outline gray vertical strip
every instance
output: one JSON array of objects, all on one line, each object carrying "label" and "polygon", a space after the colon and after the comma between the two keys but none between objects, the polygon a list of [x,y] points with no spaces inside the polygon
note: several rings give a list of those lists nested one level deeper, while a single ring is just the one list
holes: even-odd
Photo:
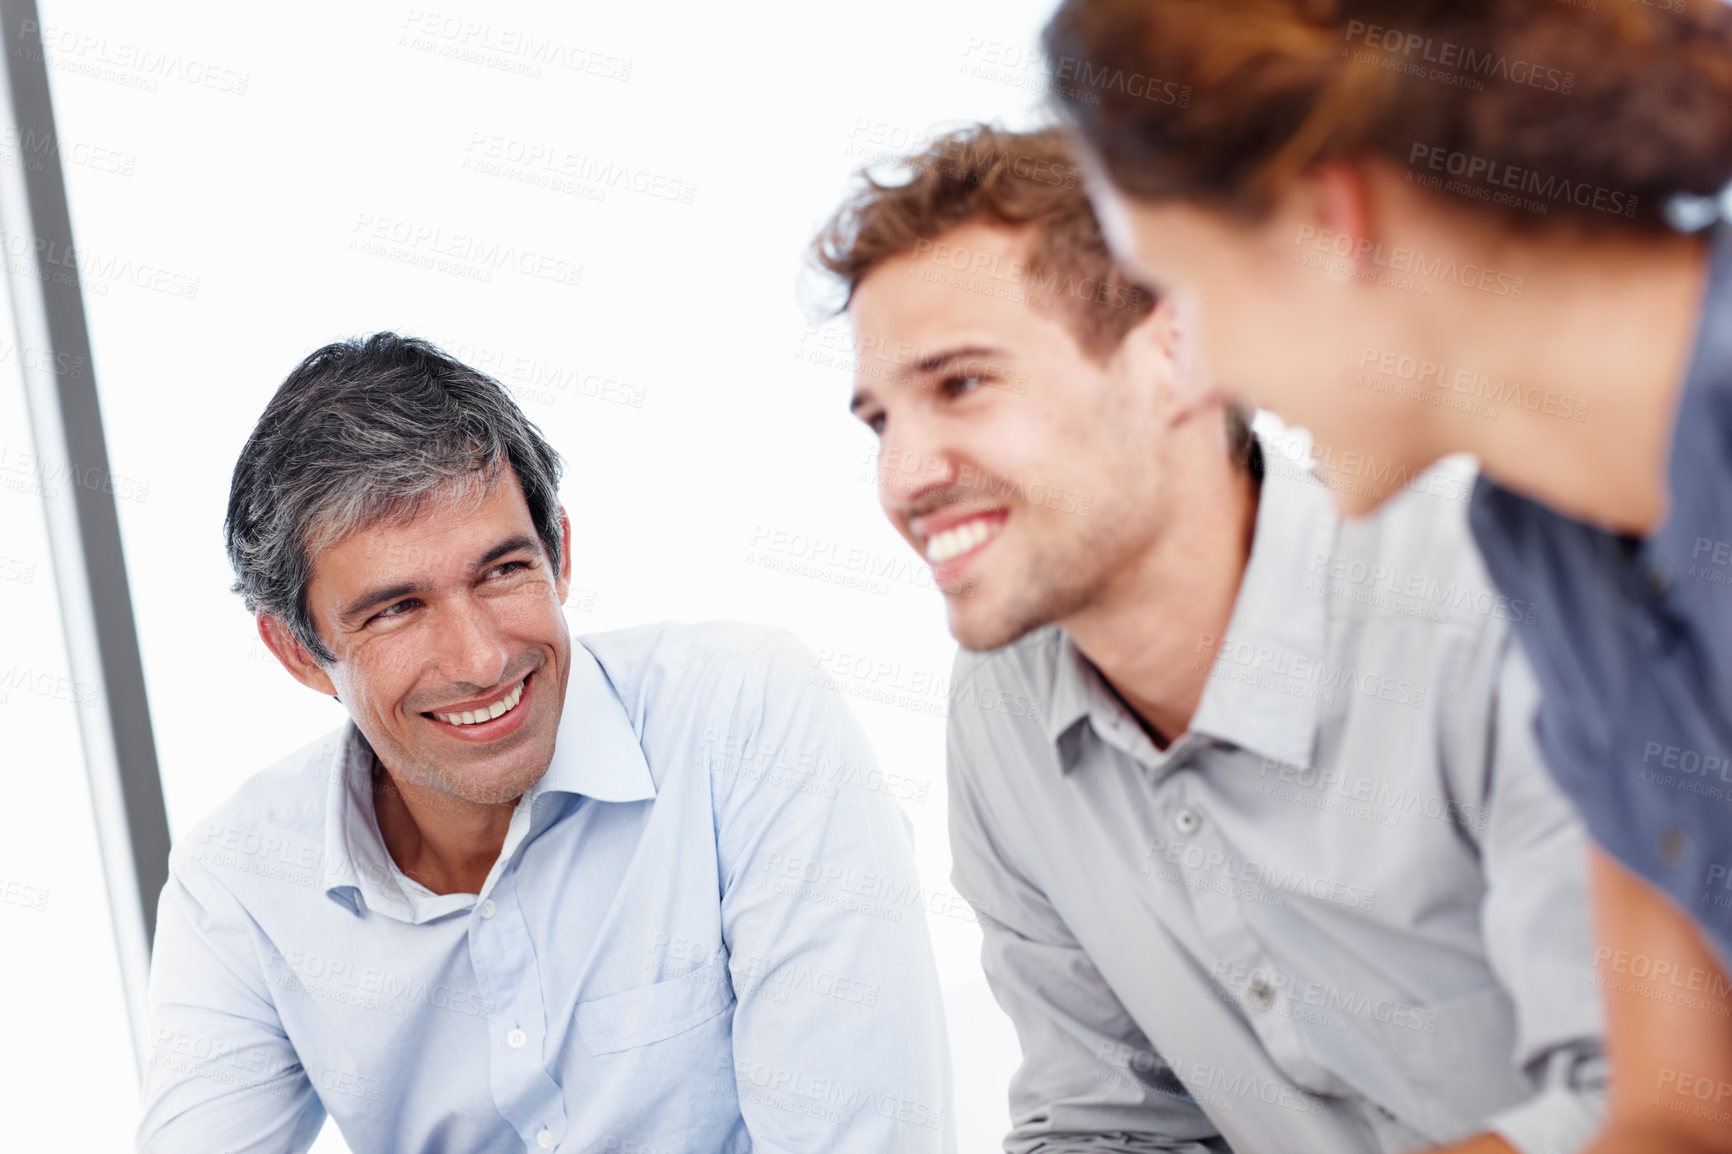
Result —
[{"label": "gray vertical strip", "polygon": [[17,166],[0,165],[0,224],[17,334],[17,360],[25,384],[72,678],[80,691],[74,693],[134,1046],[142,1072],[146,981],[157,897],[167,878],[168,830],[96,386],[35,0],[0,0],[5,42],[0,58],[3,123],[16,127]]}]

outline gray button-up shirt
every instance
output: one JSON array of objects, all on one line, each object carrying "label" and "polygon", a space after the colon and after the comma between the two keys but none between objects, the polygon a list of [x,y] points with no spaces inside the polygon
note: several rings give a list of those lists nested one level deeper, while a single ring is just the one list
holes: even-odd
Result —
[{"label": "gray button-up shirt", "polygon": [[[1471,544],[1461,502],[1407,492],[1374,518],[1343,523],[1323,489],[1306,475],[1275,470],[1264,479],[1251,557],[1229,628],[1190,730],[1161,750],[1062,631],[1047,628],[993,653],[959,655],[948,727],[954,885],[982,914],[984,970],[1020,1037],[1023,1061],[1011,1085],[1011,1153],[1086,1151],[1390,1152],[1417,1149],[1493,1130],[1526,1154],[1569,1154],[1590,1137],[1601,1107],[1600,1015],[1587,921],[1584,834],[1542,766],[1532,734],[1536,689],[1505,622],[1544,610],[1497,597]],[[1214,638],[1197,637],[1198,661],[1214,651]]]}]

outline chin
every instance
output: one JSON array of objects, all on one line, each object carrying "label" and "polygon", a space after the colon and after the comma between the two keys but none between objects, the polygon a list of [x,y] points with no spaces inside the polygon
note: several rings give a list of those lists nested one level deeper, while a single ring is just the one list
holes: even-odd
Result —
[{"label": "chin", "polygon": [[972,612],[959,612],[953,607],[949,617],[949,627],[953,637],[963,649],[973,652],[985,652],[998,649],[1010,644],[1040,626],[1040,622],[1019,626],[1000,611],[981,612],[982,606],[971,606]]}]

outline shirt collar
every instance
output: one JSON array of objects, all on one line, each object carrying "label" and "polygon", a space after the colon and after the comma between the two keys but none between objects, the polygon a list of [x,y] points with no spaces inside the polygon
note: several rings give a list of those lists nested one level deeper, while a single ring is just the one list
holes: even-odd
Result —
[{"label": "shirt collar", "polygon": [[[548,794],[572,794],[611,804],[654,799],[657,790],[632,721],[601,664],[579,638],[572,638],[570,671],[553,756],[546,774],[522,796],[501,856],[509,856],[523,840],[527,823],[517,820],[525,813],[533,814],[536,800]],[[327,789],[324,886],[326,894],[357,913],[362,899],[370,908],[413,923],[473,903],[473,895],[446,895],[429,900],[424,892],[412,892],[383,844],[374,815],[373,750],[352,721],[344,729]]]},{"label": "shirt collar", "polygon": [[[1318,558],[1330,554],[1340,523],[1328,491],[1312,476],[1272,461],[1262,481],[1251,551],[1224,642],[1190,726],[1190,733],[1219,739],[1282,762],[1308,766],[1318,724],[1316,695],[1277,693],[1253,683],[1256,679],[1234,680],[1242,665],[1233,654],[1275,653],[1287,669],[1299,664],[1313,666],[1324,657],[1327,632],[1327,582],[1309,580]],[[1183,735],[1162,752],[1143,733],[1124,705],[1066,633],[1058,631],[1055,673],[1046,725],[1048,737],[1059,750],[1061,767],[1069,769],[1076,747],[1067,745],[1068,732],[1086,716],[1099,735],[1159,769],[1189,740]]]},{"label": "shirt collar", "polygon": [[1328,490],[1310,474],[1275,461],[1263,480],[1251,552],[1225,638],[1190,726],[1193,732],[1224,740],[1252,752],[1290,764],[1309,766],[1318,725],[1318,703],[1316,693],[1272,691],[1256,677],[1266,663],[1275,666],[1275,676],[1295,680],[1279,671],[1318,667],[1325,660],[1328,623],[1328,581],[1314,579],[1319,561],[1331,555],[1341,521]]}]

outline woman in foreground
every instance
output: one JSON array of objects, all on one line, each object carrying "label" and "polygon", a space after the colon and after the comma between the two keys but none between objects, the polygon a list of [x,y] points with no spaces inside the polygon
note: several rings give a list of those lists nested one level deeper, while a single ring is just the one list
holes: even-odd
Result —
[{"label": "woman in foreground", "polygon": [[1322,470],[1349,511],[1369,510],[1442,455],[1471,451],[1484,469],[1471,506],[1476,539],[1502,592],[1539,608],[1517,628],[1545,691],[1538,732],[1550,766],[1594,834],[1598,977],[1605,1001],[1614,1086],[1597,1154],[1732,1149],[1732,583],[1732,7],[1715,0],[1457,0],[1451,3],[1305,0],[1067,0],[1045,32],[1049,66],[1096,176],[1090,188],[1122,258],[1158,288],[1186,301],[1212,381],[1309,428],[1326,452]]}]

